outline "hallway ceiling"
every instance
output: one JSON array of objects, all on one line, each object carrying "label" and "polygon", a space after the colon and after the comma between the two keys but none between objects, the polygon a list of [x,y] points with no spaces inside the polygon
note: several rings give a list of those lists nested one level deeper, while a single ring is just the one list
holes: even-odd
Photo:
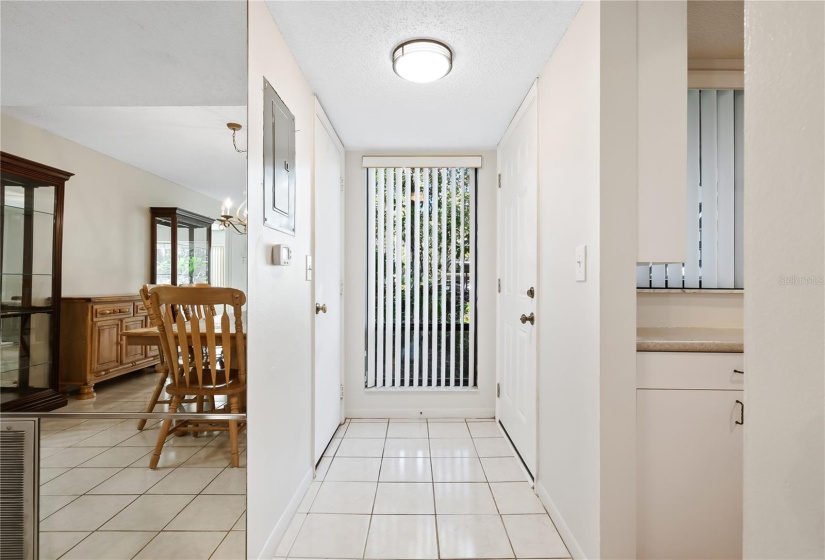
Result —
[{"label": "hallway ceiling", "polygon": [[[233,151],[227,120],[246,124],[246,3],[234,0],[202,1],[4,1],[0,2],[0,97],[2,112],[171,181],[219,199],[242,196],[246,176],[244,156]],[[246,145],[243,133],[238,144]]]},{"label": "hallway ceiling", "polygon": [[[271,0],[267,3],[275,21],[347,149],[403,150],[487,149],[495,147],[523,99],[580,7],[579,1],[442,2],[438,1],[397,2],[325,1],[300,2]],[[394,47],[405,40],[424,37],[446,42],[454,52],[453,70],[444,79],[428,84],[414,84],[401,79],[392,70],[391,57]]]}]

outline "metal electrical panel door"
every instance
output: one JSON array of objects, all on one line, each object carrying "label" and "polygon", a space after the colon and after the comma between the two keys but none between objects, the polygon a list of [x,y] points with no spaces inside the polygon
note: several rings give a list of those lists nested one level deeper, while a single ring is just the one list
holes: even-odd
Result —
[{"label": "metal electrical panel door", "polygon": [[295,188],[295,118],[269,83],[264,79],[264,210],[264,225],[295,236],[296,193]]}]

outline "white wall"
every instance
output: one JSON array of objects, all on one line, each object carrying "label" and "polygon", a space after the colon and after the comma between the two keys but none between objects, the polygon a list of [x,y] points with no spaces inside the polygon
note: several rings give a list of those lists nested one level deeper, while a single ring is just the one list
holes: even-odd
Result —
[{"label": "white wall", "polygon": [[637,327],[698,327],[721,328],[744,328],[744,295],[740,293],[716,293],[709,290],[704,292],[682,293],[660,293],[642,292],[637,294]]},{"label": "white wall", "polygon": [[[539,435],[537,489],[575,558],[635,558],[635,379],[636,145],[634,141],[636,126],[636,5],[628,2],[603,3],[585,2],[539,77],[540,256],[539,339]],[[587,244],[587,282],[575,282],[575,247]]]},{"label": "white wall", "polygon": [[204,215],[216,215],[220,208],[220,202],[71,141],[4,114],[0,118],[0,145],[4,151],[76,174],[66,183],[64,208],[62,296],[73,296],[137,294],[139,287],[150,281],[150,206],[177,206]]},{"label": "white wall", "polygon": [[[314,96],[263,1],[253,0],[248,4],[249,62],[248,133],[249,253],[248,362],[249,366],[248,409],[248,496],[247,555],[251,558],[271,558],[312,476],[311,451],[311,375],[313,306],[311,284],[304,279],[304,257],[311,253]],[[296,237],[263,227],[263,81],[266,77],[296,118]],[[278,242],[291,245],[294,263],[287,267],[272,267],[270,257],[271,247]]]},{"label": "white wall", "polygon": [[[747,1],[745,11],[745,183],[745,343],[746,351],[744,451],[744,557],[749,558],[825,558],[825,455],[823,355],[825,291],[825,226],[824,211],[825,95],[825,4],[821,2],[773,2]],[[786,277],[813,279],[811,284],[782,283]]]},{"label": "white wall", "polygon": [[[496,152],[479,150],[459,151],[452,150],[448,155],[482,155],[482,168],[478,169],[477,245],[479,257],[478,268],[478,344],[476,356],[478,376],[478,390],[444,391],[386,391],[366,390],[364,386],[364,354],[366,314],[366,171],[361,167],[363,155],[419,155],[413,152],[396,153],[380,152],[346,152],[345,217],[345,240],[347,251],[345,270],[345,401],[346,415],[350,417],[376,417],[443,416],[493,417],[495,408],[495,358],[496,230]],[[424,150],[424,155],[441,155]]]},{"label": "white wall", "polygon": [[[584,3],[539,77],[539,196],[540,262],[538,296],[539,399],[538,408],[538,489],[562,534],[576,557],[599,558],[599,523],[600,501],[599,472],[599,339],[600,244],[599,239],[599,136],[600,8],[598,3]],[[576,246],[587,244],[587,283],[576,283],[574,273],[574,251]]]}]

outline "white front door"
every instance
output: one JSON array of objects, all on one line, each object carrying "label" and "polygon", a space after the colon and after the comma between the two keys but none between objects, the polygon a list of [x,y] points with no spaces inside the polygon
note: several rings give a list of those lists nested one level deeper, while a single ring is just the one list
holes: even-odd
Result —
[{"label": "white front door", "polygon": [[344,152],[341,144],[320,106],[316,104],[315,141],[315,211],[314,288],[316,305],[314,347],[314,462],[317,463],[342,420],[342,399],[343,365],[342,351],[343,299],[342,288],[343,243],[342,192],[344,168],[343,164]]},{"label": "white front door", "polygon": [[536,395],[537,383],[536,360],[536,326],[540,318],[535,317],[537,291],[537,189],[538,177],[537,154],[537,86],[534,85],[507,131],[498,148],[498,169],[501,181],[499,197],[498,244],[498,264],[500,283],[497,332],[499,397],[498,418],[531,473],[535,476],[536,456]]}]

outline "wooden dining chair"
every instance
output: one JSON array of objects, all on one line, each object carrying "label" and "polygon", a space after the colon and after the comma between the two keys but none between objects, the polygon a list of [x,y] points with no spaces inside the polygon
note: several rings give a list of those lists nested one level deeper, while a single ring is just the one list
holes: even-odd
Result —
[{"label": "wooden dining chair", "polygon": [[[158,286],[149,290],[149,315],[160,336],[162,350],[169,373],[169,383],[165,390],[171,396],[170,411],[175,411],[180,403],[189,396],[200,400],[222,396],[227,398],[230,413],[238,413],[246,387],[246,350],[242,319],[242,307],[246,299],[242,291],[230,288]],[[155,450],[150,461],[150,468],[156,469],[166,438],[177,433],[208,431],[228,431],[231,450],[231,463],[233,467],[239,467],[238,434],[246,427],[246,423],[233,420],[223,422],[190,420],[180,422],[173,426],[170,418],[162,423]],[[187,308],[198,308],[201,313],[183,313],[175,310]],[[235,337],[231,336],[233,321],[230,317],[230,309],[234,318]],[[217,359],[222,352],[222,360]]]}]

